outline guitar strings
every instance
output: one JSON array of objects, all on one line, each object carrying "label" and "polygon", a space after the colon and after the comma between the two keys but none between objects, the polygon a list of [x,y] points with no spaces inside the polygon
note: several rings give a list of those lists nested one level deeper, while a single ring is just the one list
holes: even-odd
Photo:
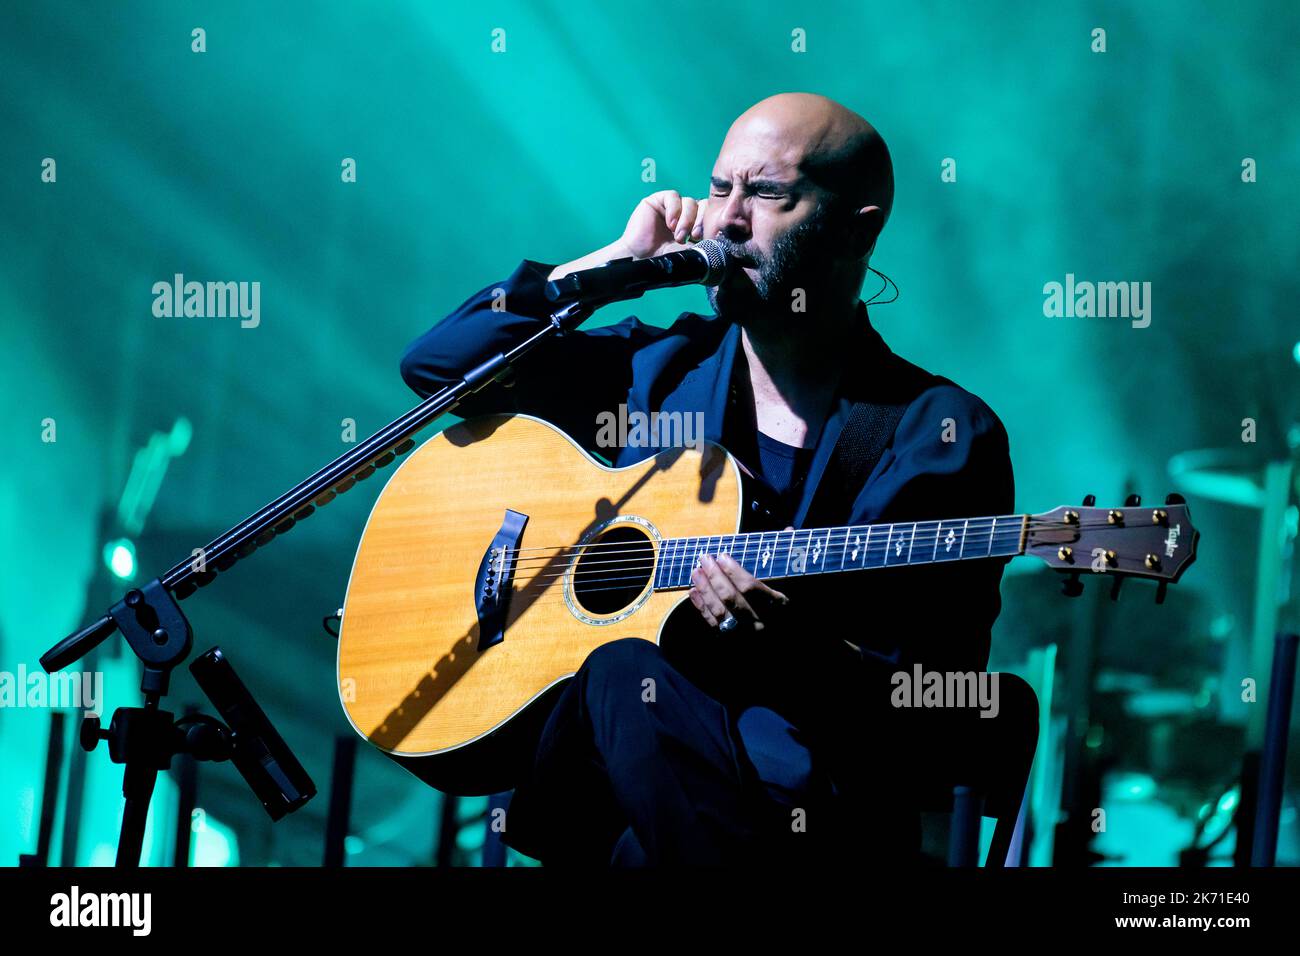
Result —
[{"label": "guitar strings", "polygon": [[[699,544],[686,546],[686,550],[706,550],[710,553],[714,553],[715,547],[711,541],[719,537],[718,548],[724,544],[720,538],[744,538],[744,535],[700,535],[696,536],[666,538],[660,545],[658,549],[654,549],[649,540],[634,548],[625,548],[621,550],[609,550],[595,551],[595,557],[604,558],[622,554],[645,554],[647,550],[656,550],[660,554],[665,554],[671,544],[677,542],[688,541],[699,542]],[[514,567],[537,567],[539,561],[543,564],[568,555],[557,553],[550,555],[538,555],[534,557],[517,559]],[[802,539],[809,544],[815,540],[827,542],[823,546],[827,548],[832,545],[841,545],[850,540],[855,532],[851,532],[843,537],[836,535],[829,535],[823,538],[815,535]],[[735,555],[737,550],[749,550],[749,546],[760,540],[757,533],[747,541],[732,541],[733,546],[726,553]],[[589,545],[581,548],[572,548],[567,554],[575,554],[579,557],[585,557],[589,550]],[[995,535],[1009,535],[1013,533],[1018,536],[1022,534],[1018,524],[1016,528],[1009,528],[1005,531],[994,531]],[[797,546],[795,541],[772,541],[767,542],[767,546]],[[972,532],[983,534],[988,529],[980,528],[970,528]],[[894,544],[894,538],[888,535],[885,539],[885,544]],[[879,544],[879,541],[871,541],[872,548]],[[628,545],[628,541],[620,541],[615,544]],[[682,551],[673,551],[673,557]],[[736,548],[736,544],[745,545],[740,548]],[[858,537],[867,537],[858,532]],[[779,532],[788,535],[793,532]]]},{"label": "guitar strings", "polygon": [[[587,582],[609,579],[609,575],[627,572],[637,572],[636,577],[659,573],[660,566],[669,568],[665,576],[676,578],[688,567],[693,568],[700,566],[693,560],[679,564],[674,558],[664,565],[650,557],[643,559],[630,558],[609,562],[602,567],[591,569],[567,567],[557,571],[546,571],[544,567],[539,573],[533,575],[529,580],[550,580],[562,578]],[[846,558],[841,565],[841,570],[852,570],[878,566],[889,567],[888,561],[884,561],[879,565],[866,565],[867,561],[886,555],[895,550],[887,545],[873,546],[869,549],[862,549],[860,558]],[[798,553],[798,548],[780,548],[771,550],[767,561],[776,567],[783,559],[788,567],[792,555]],[[933,558],[928,560],[914,562],[915,565],[950,563],[959,559],[953,558]],[[747,556],[737,556],[733,554],[732,559],[743,565],[751,559]],[[1001,548],[1012,542],[1005,540],[994,544]],[[905,561],[892,566],[896,567],[914,563]],[[986,556],[972,554],[971,559]],[[828,559],[832,552],[826,551]]]},{"label": "guitar strings", "polygon": [[[646,546],[619,552],[603,552],[599,554],[600,560],[579,558],[582,567],[655,563],[661,559],[675,563],[688,554],[728,554],[734,558],[747,555],[751,547],[721,551],[708,544],[669,551],[661,546],[656,553],[647,542]],[[865,542],[860,545],[854,545],[854,549],[871,553],[881,549],[890,550],[900,546],[909,547],[913,543],[895,539]],[[788,554],[808,545],[791,541],[781,542],[771,542],[760,546],[756,554],[769,549],[774,554]],[[828,538],[823,544],[822,551],[829,553],[838,547],[842,553],[847,553],[848,538]],[[513,566],[517,570],[542,570],[555,559],[542,563],[525,564],[521,562]],[[1021,534],[1019,528],[993,532],[993,536],[1013,536],[1018,541]],[[922,543],[922,550],[927,546],[933,546],[934,538]],[[697,539],[669,539],[673,541],[699,540],[704,543],[707,539],[703,537]],[[611,557],[611,555],[627,555],[624,557]]]},{"label": "guitar strings", "polygon": [[[658,571],[655,561],[633,562],[629,559],[620,566],[597,571],[574,571],[570,569],[555,573],[535,574],[528,582],[557,580],[563,578],[580,579],[587,583],[621,580],[646,580]],[[879,551],[873,546],[871,550],[864,552],[861,564],[844,562],[837,570],[830,572],[896,567],[958,563],[956,558],[926,560],[913,563],[906,561],[893,565],[886,564],[866,565],[867,559],[882,554],[888,554],[891,549],[882,547]],[[774,565],[784,558],[788,560],[796,549],[787,549],[773,552],[769,559]],[[978,560],[987,557],[1007,557],[1011,555],[1000,553],[995,555],[973,555],[966,560]],[[674,578],[688,566],[683,564],[680,568],[674,567],[668,573]],[[621,572],[640,572],[620,577],[610,577]],[[697,565],[692,561],[690,565],[693,570]]]},{"label": "guitar strings", "polygon": [[[603,587],[583,586],[579,596],[615,590],[633,591],[629,584],[610,584],[619,581],[640,581],[640,586],[636,588],[634,597],[640,597],[648,588],[654,592],[684,591],[692,587],[688,582],[663,585],[654,585],[654,569],[649,567],[648,572],[633,575],[605,577],[593,582],[608,585]],[[552,575],[538,575],[517,587],[517,593],[522,597],[526,597],[530,591],[539,586],[545,589],[541,595],[529,601],[527,606],[549,605],[570,600],[569,596],[553,588],[552,584],[566,576],[565,574]],[[906,564],[890,565],[886,564],[843,567],[834,571],[822,572],[827,574],[844,573],[859,570],[870,570],[958,563],[957,559],[929,561],[914,565]],[[801,573],[758,578],[762,581],[780,581],[805,576]],[[1016,557],[1018,554],[1000,554],[965,558],[966,561]]]},{"label": "guitar strings", "polygon": [[[674,537],[663,540],[702,540],[719,537],[738,537],[774,534],[781,535],[834,533],[843,532],[863,532],[870,530],[928,525],[934,522],[938,528],[950,519],[929,519],[916,522],[901,522],[851,526],[835,526],[827,528],[753,532],[738,532],[719,535]],[[1092,530],[1099,529],[1122,530],[1147,529],[1145,525],[1116,525],[1106,522],[1067,523],[1030,516],[1028,527],[1037,530]],[[503,549],[504,553],[519,554],[537,551],[577,551],[610,547],[626,547],[630,542],[619,541],[557,546],[541,546]],[[955,531],[959,527],[965,527],[969,530],[978,530],[985,525],[992,527],[997,522],[1015,521],[1018,529],[1024,524],[1024,515],[1014,514],[975,519],[950,524],[949,528]]]},{"label": "guitar strings", "polygon": [[[546,565],[525,569],[538,571],[528,580],[551,580],[565,578],[575,581],[625,580],[659,574],[661,567],[667,567],[666,576],[674,579],[686,569],[699,567],[698,558],[701,553],[688,551],[680,555],[668,555],[665,560],[652,555],[623,558],[574,566],[570,564],[548,571]],[[901,558],[904,550],[897,543],[883,542],[860,547],[861,558],[842,551],[837,570],[851,570],[953,563],[963,560],[1017,556],[1021,553],[1018,537],[1008,536],[985,543],[990,552],[982,555],[974,552],[968,557],[936,556],[934,549],[931,558],[913,561],[910,556],[916,549],[909,549],[907,557],[892,566],[888,562],[889,552]],[[783,559],[788,567],[793,555],[802,552],[806,558],[809,552],[796,546],[780,546],[770,549],[765,562],[777,567]],[[744,567],[750,560],[748,553],[744,552],[738,556],[732,552],[731,557]],[[635,571],[630,577],[613,578],[609,575]],[[1002,551],[1009,544],[1016,544],[1017,550],[1011,553]],[[832,546],[824,551],[829,562],[834,551]],[[886,558],[879,564],[867,564],[878,557]],[[999,549],[996,555],[991,553],[994,546]],[[757,558],[764,552],[756,552],[753,557]]]},{"label": "guitar strings", "polygon": [[[669,543],[686,541],[701,542],[703,545],[687,546],[686,551],[713,553],[712,538],[718,538],[720,547],[724,538],[745,538],[744,534],[727,535],[697,536],[665,539],[656,550],[649,539],[632,548],[626,541],[604,543],[598,542],[582,545],[520,549],[505,549],[505,554],[520,554],[526,551],[551,551],[550,555],[536,554],[516,559],[512,566],[517,570],[526,570],[544,566],[553,561],[571,556],[584,557],[596,551],[596,557],[605,558],[621,555],[647,556],[647,550],[656,555],[663,555]],[[1001,530],[996,529],[991,518],[978,524],[964,527],[964,536],[968,539],[973,531],[978,536],[990,531],[991,535],[1026,535],[1030,532],[1080,530],[1103,528],[1118,529],[1111,524],[1064,524],[1052,522],[1030,522],[1027,528],[1020,524]],[[823,541],[826,548],[845,544],[853,534],[863,535],[850,527],[843,529],[828,529]],[[775,534],[792,536],[784,541],[779,539],[768,545],[788,550],[798,546],[792,537],[800,532],[753,532],[744,549],[748,550],[749,543],[760,540],[757,535]],[[892,529],[883,542],[867,541],[863,547],[873,550],[877,547],[887,547],[899,544]],[[922,531],[923,545],[932,541],[928,528]],[[619,562],[601,562],[589,558],[583,563],[589,566]],[[807,547],[820,532],[815,532],[801,542]],[[915,533],[907,539],[909,547],[915,544]],[[678,555],[677,551],[667,555],[674,560]],[[891,526],[869,526],[873,528]],[[622,550],[606,550],[615,548]]]},{"label": "guitar strings", "polygon": [[[594,563],[605,567],[592,570],[579,570],[570,565],[554,572],[536,574],[520,587],[521,592],[539,582],[543,583],[568,577],[572,581],[583,578],[586,584],[596,583],[605,584],[622,581],[641,581],[649,585],[659,569],[658,560],[655,555],[647,555],[643,558],[626,558]],[[892,566],[885,562],[869,565],[867,560],[893,549],[902,556],[899,542],[886,540],[863,547],[863,557],[856,567],[845,563],[835,570],[821,573],[840,573],[854,570],[955,563],[960,560],[979,560],[997,557],[1011,557],[1019,554],[1019,548],[1015,555],[1003,553],[973,556],[964,559],[946,558],[934,558],[913,564],[910,559]],[[783,558],[788,559],[798,549],[792,542],[774,546],[769,557],[774,567]],[[679,568],[675,566],[677,555],[669,555],[672,578],[687,567],[685,563]],[[618,585],[611,587],[598,588],[584,587],[583,594],[605,590],[627,589],[628,585]],[[665,590],[688,587],[686,583],[679,584],[670,583],[655,588]],[[1003,532],[993,532],[1011,537],[1014,531],[1018,545],[1019,530],[1010,528]],[[990,540],[989,547],[996,543],[1002,548],[1008,541],[995,542]],[[791,575],[787,574],[780,577],[802,576],[802,572]],[[690,564],[692,571],[697,565],[693,559]],[[747,560],[747,554],[742,554],[742,560]],[[685,551],[682,558],[691,552]],[[827,555],[832,552],[828,546]],[[644,548],[638,552],[644,554]]]},{"label": "guitar strings", "polygon": [[[827,528],[759,531],[730,533],[720,536],[725,537],[752,535],[814,533],[847,531],[851,532],[859,530],[893,528],[900,526],[911,526],[913,522],[899,521],[901,522],[850,526],[832,526]],[[519,554],[532,551],[550,551],[604,547],[625,546],[630,542],[620,541],[618,542],[594,542],[587,544],[556,546],[537,546],[526,548],[508,548],[504,550],[510,553]],[[1024,520],[1024,514],[1010,514],[969,519],[970,527],[1014,520],[1018,527]],[[916,525],[941,524],[945,523],[950,519],[929,519],[915,522]],[[954,529],[966,523],[967,519],[959,519],[950,525]],[[680,538],[671,538],[665,540],[681,540],[692,537],[719,537],[719,534],[709,536],[687,536]],[[1066,527],[1079,527],[1076,525],[1067,525],[1055,522],[1047,522],[1055,526]],[[1030,515],[1030,523],[1043,520]]]}]

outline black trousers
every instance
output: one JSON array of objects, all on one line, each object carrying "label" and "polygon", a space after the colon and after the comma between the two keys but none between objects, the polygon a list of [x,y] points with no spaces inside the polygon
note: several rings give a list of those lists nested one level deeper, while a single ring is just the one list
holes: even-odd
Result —
[{"label": "black trousers", "polygon": [[[770,681],[726,663],[715,671],[693,669],[690,677],[671,664],[657,643],[630,637],[603,645],[592,653],[562,693],[541,734],[531,772],[518,785],[507,812],[503,839],[508,845],[549,865],[714,865],[822,862],[872,846],[891,858],[915,846],[917,822],[897,800],[886,779],[878,780],[874,799],[843,792],[843,774],[834,773],[835,762],[822,759],[815,741],[802,740],[795,722],[814,722],[787,701],[800,695],[770,693]],[[841,669],[837,677],[848,684],[816,688],[827,701],[853,691],[852,678]],[[888,745],[860,754],[864,767],[888,761]],[[760,705],[774,702],[783,714]]]}]

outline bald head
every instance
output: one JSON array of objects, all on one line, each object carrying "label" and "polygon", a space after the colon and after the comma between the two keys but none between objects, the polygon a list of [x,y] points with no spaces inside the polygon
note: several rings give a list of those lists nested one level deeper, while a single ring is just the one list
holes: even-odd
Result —
[{"label": "bald head", "polygon": [[796,171],[819,188],[857,207],[872,205],[879,206],[886,220],[893,202],[893,176],[891,159],[883,138],[865,118],[825,96],[807,93],[782,93],[764,99],[745,111],[731,126],[723,145],[744,143],[769,151],[772,158]]},{"label": "bald head", "polygon": [[883,139],[865,119],[826,97],[804,93],[784,93],[764,99],[744,112],[730,127],[714,164],[702,234],[721,242],[743,271],[732,270],[725,282],[709,293],[717,313],[745,317],[768,313],[777,321],[789,320],[792,295],[806,296],[812,310],[851,322],[875,244],[893,203],[892,164]]}]

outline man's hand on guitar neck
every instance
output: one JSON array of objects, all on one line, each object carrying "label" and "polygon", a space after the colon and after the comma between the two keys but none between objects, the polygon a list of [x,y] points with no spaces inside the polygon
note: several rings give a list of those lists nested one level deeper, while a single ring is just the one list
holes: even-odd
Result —
[{"label": "man's hand on guitar neck", "polygon": [[692,572],[692,587],[688,593],[691,601],[711,627],[729,630],[737,625],[724,623],[730,619],[759,631],[765,627],[763,617],[774,607],[787,605],[790,599],[784,594],[773,589],[745,569],[729,555],[722,554],[717,556],[707,555],[702,558],[701,565]]}]

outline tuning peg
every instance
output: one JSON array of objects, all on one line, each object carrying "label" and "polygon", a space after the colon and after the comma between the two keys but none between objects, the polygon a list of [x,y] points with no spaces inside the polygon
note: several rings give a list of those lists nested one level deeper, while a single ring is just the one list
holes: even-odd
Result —
[{"label": "tuning peg", "polygon": [[1091,507],[1095,505],[1096,499],[1095,495],[1090,494],[1085,496],[1082,503],[1084,507]]},{"label": "tuning peg", "polygon": [[1122,584],[1125,579],[1121,576],[1116,575],[1113,580],[1110,595],[1110,599],[1117,602]]},{"label": "tuning peg", "polygon": [[1064,596],[1074,598],[1078,597],[1082,594],[1084,589],[1080,579],[1080,572],[1073,572],[1068,574],[1062,584],[1062,592]]},{"label": "tuning peg", "polygon": [[1141,496],[1137,494],[1131,494],[1126,498],[1125,505],[1127,507],[1138,507],[1141,503]]},{"label": "tuning peg", "polygon": [[1156,604],[1163,604],[1167,593],[1168,581],[1159,581],[1157,587],[1155,600]]},{"label": "tuning peg", "polygon": [[1166,496],[1165,503],[1168,505],[1180,505],[1185,504],[1185,499],[1181,494],[1175,493],[1171,493]]}]

